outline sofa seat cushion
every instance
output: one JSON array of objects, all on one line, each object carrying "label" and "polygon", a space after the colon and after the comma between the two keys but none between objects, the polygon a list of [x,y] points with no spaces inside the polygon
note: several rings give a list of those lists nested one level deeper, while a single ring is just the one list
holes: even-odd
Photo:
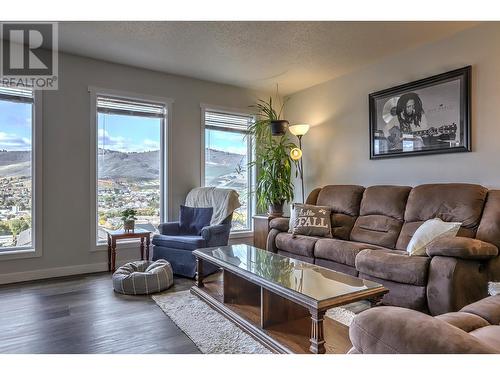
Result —
[{"label": "sofa seat cushion", "polygon": [[483,327],[470,332],[470,334],[479,340],[484,344],[496,349],[500,348],[500,326],[496,325],[492,325]]},{"label": "sofa seat cushion", "polygon": [[285,257],[299,260],[303,262],[314,264],[314,258],[303,256],[285,251],[281,250],[278,250],[277,253],[279,255],[285,256]]},{"label": "sofa seat cushion", "polygon": [[314,237],[299,235],[293,235],[289,233],[278,233],[276,237],[276,247],[280,250],[299,255],[312,258],[313,256],[314,245],[318,240],[318,238]]},{"label": "sofa seat cushion", "polygon": [[444,321],[456,327],[461,329],[466,332],[469,332],[489,325],[488,321],[474,314],[463,312],[451,312],[436,316],[436,318]]},{"label": "sofa seat cushion", "polygon": [[314,264],[327,268],[331,269],[335,271],[350,275],[356,277],[358,277],[359,272],[358,272],[354,266],[351,266],[343,264],[329,260],[319,258],[315,258],[314,260]]},{"label": "sofa seat cushion", "polygon": [[170,248],[173,248],[187,250],[194,250],[200,248],[206,247],[206,242],[204,238],[200,236],[177,236],[159,235],[155,235],[152,240],[153,245]]},{"label": "sofa seat cushion", "polygon": [[368,249],[360,251],[355,260],[355,265],[359,272],[370,275],[375,277],[400,283],[421,286],[425,286],[427,283],[429,264],[431,258],[427,257],[409,256],[405,251],[389,250],[375,250]]},{"label": "sofa seat cushion", "polygon": [[314,257],[334,261],[345,265],[354,266],[356,257],[359,252],[365,249],[389,250],[378,246],[360,242],[348,241],[337,239],[319,239],[316,243],[314,250]]},{"label": "sofa seat cushion", "polygon": [[428,310],[426,294],[426,287],[424,286],[410,285],[375,277],[361,272],[359,272],[358,277],[365,280],[369,280],[381,284],[389,290],[389,293],[384,295],[381,301],[383,305],[403,307],[409,309],[428,313]]},{"label": "sofa seat cushion", "polygon": [[500,295],[494,295],[473,303],[466,306],[459,311],[465,312],[477,315],[488,321],[492,325],[500,325]]}]

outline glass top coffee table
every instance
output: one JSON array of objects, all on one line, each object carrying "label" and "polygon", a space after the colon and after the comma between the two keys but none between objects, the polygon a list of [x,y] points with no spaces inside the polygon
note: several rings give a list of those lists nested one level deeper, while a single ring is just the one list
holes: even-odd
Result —
[{"label": "glass top coffee table", "polygon": [[[376,304],[388,290],[380,284],[341,273],[329,269],[276,254],[247,245],[233,245],[221,247],[199,249],[194,251],[198,267],[196,284],[190,291],[201,298],[272,350],[281,353],[325,353],[324,314],[328,309],[366,299]],[[203,262],[215,264],[222,269],[222,275],[210,276],[203,280]]]}]

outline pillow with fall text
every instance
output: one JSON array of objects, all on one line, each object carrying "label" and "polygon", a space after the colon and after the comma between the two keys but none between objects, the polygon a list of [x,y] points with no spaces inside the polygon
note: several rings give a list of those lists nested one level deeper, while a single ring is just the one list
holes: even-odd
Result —
[{"label": "pillow with fall text", "polygon": [[331,229],[331,210],[329,207],[294,203],[291,208],[290,222],[289,231],[294,235],[302,235],[324,237],[332,238]]}]

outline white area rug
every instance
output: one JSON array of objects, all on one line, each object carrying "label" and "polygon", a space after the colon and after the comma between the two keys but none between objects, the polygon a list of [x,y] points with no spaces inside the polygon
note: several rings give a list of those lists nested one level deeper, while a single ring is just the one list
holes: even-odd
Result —
[{"label": "white area rug", "polygon": [[181,292],[157,294],[152,296],[153,299],[158,305],[174,322],[194,343],[198,347],[202,353],[213,354],[268,354],[272,352],[244,332],[233,323],[210,307],[205,303],[188,291],[181,291]]},{"label": "white area rug", "polygon": [[339,322],[347,326],[350,326],[355,316],[361,312],[371,307],[370,302],[368,301],[361,301],[355,302],[350,304],[339,307],[334,308],[327,310],[325,315],[330,318]]},{"label": "white area rug", "polygon": [[[153,300],[164,312],[194,343],[202,353],[213,354],[267,354],[272,352],[247,334],[237,326],[197,297],[193,295],[188,291],[174,292],[152,295]],[[328,310],[326,316],[349,326],[357,313],[369,307],[369,302],[361,301],[349,305]]]}]

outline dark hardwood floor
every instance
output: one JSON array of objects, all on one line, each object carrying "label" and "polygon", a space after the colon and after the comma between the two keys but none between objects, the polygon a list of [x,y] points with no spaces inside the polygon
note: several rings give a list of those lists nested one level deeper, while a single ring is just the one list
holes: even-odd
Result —
[{"label": "dark hardwood floor", "polygon": [[[83,275],[0,286],[0,353],[189,353],[200,353],[195,345],[163,312],[149,296],[125,296],[113,292],[110,273]],[[192,281],[187,279],[176,279],[172,291],[186,290],[192,285]]]}]

